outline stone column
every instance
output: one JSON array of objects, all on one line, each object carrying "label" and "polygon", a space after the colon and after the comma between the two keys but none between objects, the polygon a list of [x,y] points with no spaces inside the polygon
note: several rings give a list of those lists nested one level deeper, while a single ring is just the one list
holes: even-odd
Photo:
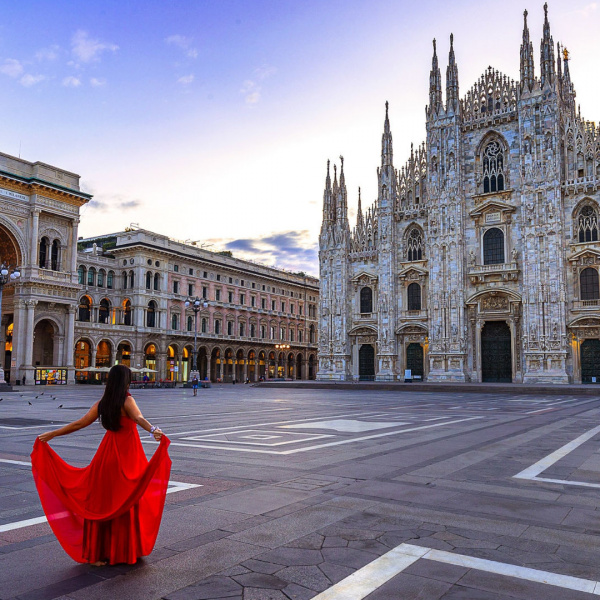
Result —
[{"label": "stone column", "polygon": [[34,368],[32,363],[32,359],[34,338],[34,324],[35,308],[38,302],[37,300],[25,300],[26,312],[26,330],[24,342],[24,368],[23,370],[27,378],[26,380],[28,384],[34,383]]},{"label": "stone column", "polygon": [[[77,251],[78,229],[79,219],[74,219],[73,221],[71,237],[71,253],[69,269],[73,275],[77,270]],[[63,264],[63,269],[66,270],[68,264]]]},{"label": "stone column", "polygon": [[24,352],[26,328],[26,324],[25,301],[19,298],[15,298],[14,303],[13,351],[12,352],[11,362],[15,365],[13,369],[11,364],[11,382],[15,382],[16,380],[21,378],[21,372],[24,362]]}]

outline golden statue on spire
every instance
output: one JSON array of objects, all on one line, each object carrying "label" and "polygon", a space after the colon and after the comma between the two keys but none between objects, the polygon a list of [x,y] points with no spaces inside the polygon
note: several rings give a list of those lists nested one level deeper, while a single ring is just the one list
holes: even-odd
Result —
[{"label": "golden statue on spire", "polygon": [[563,47],[563,57],[565,61],[568,61],[569,59],[569,52],[566,47]]}]

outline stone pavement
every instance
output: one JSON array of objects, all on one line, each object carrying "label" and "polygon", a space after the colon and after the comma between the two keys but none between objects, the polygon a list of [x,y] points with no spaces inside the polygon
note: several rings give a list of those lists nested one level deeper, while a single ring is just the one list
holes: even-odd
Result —
[{"label": "stone pavement", "polygon": [[[3,397],[0,403],[0,599],[156,599],[181,600],[220,599],[257,600],[410,599],[437,600],[569,599],[597,597],[600,587],[600,455],[599,398],[576,395],[530,395],[521,390],[475,394],[449,388],[447,392],[419,389],[411,392],[358,389],[300,389],[221,385],[200,391],[196,399],[189,390],[136,390],[135,396],[145,415],[171,437],[172,476],[162,526],[154,552],[134,565],[98,568],[74,563],[60,548],[43,517],[27,462],[35,434],[79,417],[102,391],[96,387],[24,388]],[[98,424],[50,443],[68,462],[80,465],[88,463],[104,433]],[[153,441],[143,434],[149,455],[155,448]]]}]

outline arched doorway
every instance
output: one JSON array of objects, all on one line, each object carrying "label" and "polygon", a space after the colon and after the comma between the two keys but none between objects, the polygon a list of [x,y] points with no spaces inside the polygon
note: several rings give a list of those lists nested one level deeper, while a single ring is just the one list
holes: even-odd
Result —
[{"label": "arched doorway", "polygon": [[419,377],[423,380],[424,372],[423,347],[418,343],[409,343],[406,350],[406,369],[410,370],[412,377]]},{"label": "arched doorway", "polygon": [[[155,344],[151,343],[146,346],[144,353],[145,355],[145,368],[155,371],[156,369],[156,359],[157,349]],[[150,381],[154,381],[156,379],[154,371],[145,373]]]},{"label": "arched doorway", "polygon": [[178,369],[176,372],[176,366],[177,350],[176,346],[169,345],[167,349],[167,360],[165,377],[164,378],[168,381],[177,381]]},{"label": "arched doorway", "polygon": [[481,356],[482,382],[512,382],[512,367],[511,334],[508,324],[504,321],[486,321],[481,332]]},{"label": "arched doorway", "polygon": [[96,354],[95,367],[110,367],[111,355],[111,351],[112,347],[110,342],[106,340],[102,340],[98,345],[96,350]]},{"label": "arched doorway", "polygon": [[373,381],[375,378],[375,352],[374,347],[370,344],[362,344],[359,350],[359,380],[364,381]]},{"label": "arched doorway", "polygon": [[298,354],[296,358],[296,379],[302,379],[302,355]]},{"label": "arched doorway", "polygon": [[234,367],[233,362],[233,353],[232,349],[228,348],[225,351],[224,361],[223,382],[231,382],[232,380],[234,371],[233,370]]},{"label": "arched doorway", "polygon": [[75,377],[76,382],[81,383],[86,383],[90,378],[90,373],[86,371],[81,371],[78,369],[84,369],[91,366],[92,356],[91,344],[85,340],[80,340],[76,342],[75,353],[75,368],[77,369]]},{"label": "arched doorway", "polygon": [[207,351],[205,347],[203,347],[198,350],[197,359],[197,368],[199,372],[199,378],[202,380],[206,379],[208,372],[208,360]]},{"label": "arched doorway", "polygon": [[254,350],[250,350],[248,354],[248,372],[247,376],[251,383],[256,381],[256,355]]},{"label": "arched doorway", "polygon": [[182,354],[181,368],[182,370],[182,381],[189,381],[192,367],[192,360],[193,352],[190,347],[184,347]]},{"label": "arched doorway", "polygon": [[258,375],[259,379],[264,379],[266,376],[266,355],[264,351],[260,351],[259,353],[258,362]]},{"label": "arched doorway", "polygon": [[288,357],[287,372],[287,378],[292,379],[294,379],[294,364],[295,366],[294,356],[291,352]]},{"label": "arched doorway", "polygon": [[586,339],[581,343],[580,350],[582,383],[592,383],[592,378],[596,378],[596,382],[600,382],[600,340],[596,339]]},{"label": "arched doorway", "polygon": [[116,358],[116,362],[125,366],[131,367],[131,356],[132,350],[130,344],[125,342],[118,343]]},{"label": "arched doorway", "polygon": [[236,355],[235,376],[236,382],[240,382],[244,381],[244,357],[243,352],[240,348]]},{"label": "arched doorway", "polygon": [[222,380],[221,369],[221,354],[219,348],[214,348],[211,354],[211,381],[216,382]]},{"label": "arched doorway", "polygon": [[35,327],[34,331],[33,352],[33,364],[36,366],[49,367],[54,365],[55,328],[51,321],[47,319],[42,319]]},{"label": "arched doorway", "polygon": [[276,374],[275,352],[270,352],[269,354],[268,365],[267,374],[268,378],[275,378]]},{"label": "arched doorway", "polygon": [[310,380],[314,380],[315,378],[315,357],[313,354],[309,355],[308,364],[308,379]]}]

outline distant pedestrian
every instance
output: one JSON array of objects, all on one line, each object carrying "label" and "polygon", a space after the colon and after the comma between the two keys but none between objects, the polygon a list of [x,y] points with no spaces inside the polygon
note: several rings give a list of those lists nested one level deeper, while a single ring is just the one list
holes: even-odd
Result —
[{"label": "distant pedestrian", "polygon": [[199,383],[197,376],[194,376],[192,380],[193,396],[197,396],[198,385]]}]

